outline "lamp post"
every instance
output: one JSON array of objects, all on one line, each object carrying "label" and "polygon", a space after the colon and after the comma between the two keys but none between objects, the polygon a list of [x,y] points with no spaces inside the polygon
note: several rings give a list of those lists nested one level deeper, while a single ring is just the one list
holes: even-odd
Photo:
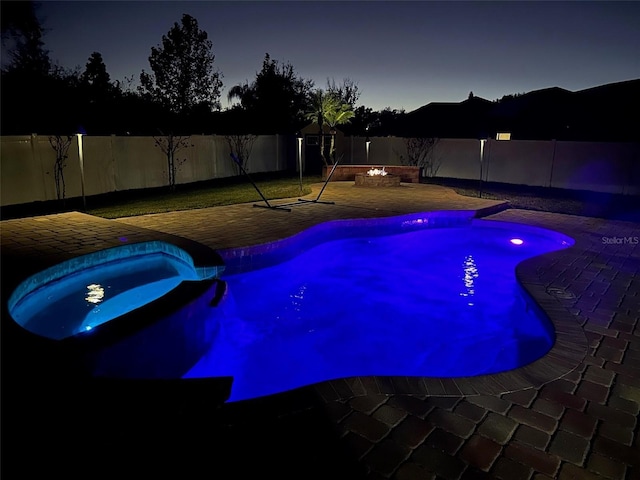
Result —
[{"label": "lamp post", "polygon": [[302,144],[303,138],[300,132],[296,133],[297,145],[297,155],[299,174],[299,183],[300,193],[302,194],[303,189],[302,182],[303,171],[302,158]]},{"label": "lamp post", "polygon": [[366,151],[366,163],[369,164],[369,153],[371,141],[368,135],[368,131],[369,127],[367,125],[366,130],[367,133],[365,141]]},{"label": "lamp post", "polygon": [[482,198],[482,183],[483,165],[484,147],[486,140],[487,139],[480,139],[480,168],[479,189],[479,197]]},{"label": "lamp post", "polygon": [[82,139],[83,133],[77,133],[78,152],[80,172],[81,176],[81,189],[83,204],[83,208],[86,212],[85,182],[84,170],[83,151],[83,143]]}]

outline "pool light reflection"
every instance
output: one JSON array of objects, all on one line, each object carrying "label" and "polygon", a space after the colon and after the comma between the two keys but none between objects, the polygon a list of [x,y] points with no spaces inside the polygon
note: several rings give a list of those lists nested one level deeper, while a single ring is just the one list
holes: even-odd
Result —
[{"label": "pool light reflection", "polygon": [[[472,255],[466,255],[463,265],[463,279],[465,291],[459,294],[464,297],[473,297],[475,294],[475,280],[479,275],[476,263]],[[468,305],[473,306],[474,304],[469,298]]]},{"label": "pool light reflection", "polygon": [[87,287],[87,291],[85,294],[85,301],[94,304],[98,304],[104,300],[104,288],[99,284],[88,284]]}]

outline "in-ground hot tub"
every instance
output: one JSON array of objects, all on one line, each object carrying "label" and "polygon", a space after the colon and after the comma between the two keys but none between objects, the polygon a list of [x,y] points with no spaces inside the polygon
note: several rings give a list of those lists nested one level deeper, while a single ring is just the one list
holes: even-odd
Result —
[{"label": "in-ground hot tub", "polygon": [[217,265],[196,266],[188,253],[174,245],[165,242],[153,241],[120,246],[78,257],[42,271],[23,281],[14,291],[8,301],[8,311],[13,320],[25,330],[54,344],[81,369],[92,375],[123,378],[174,378],[196,361],[215,335],[214,324],[204,322],[202,311],[211,308],[224,289],[224,284],[217,279],[224,269],[221,259]]}]

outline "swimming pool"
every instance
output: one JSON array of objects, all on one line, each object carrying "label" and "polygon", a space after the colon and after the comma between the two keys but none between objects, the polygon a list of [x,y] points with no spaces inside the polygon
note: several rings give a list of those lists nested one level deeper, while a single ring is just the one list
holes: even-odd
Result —
[{"label": "swimming pool", "polygon": [[222,291],[220,281],[216,279],[225,268],[217,254],[208,256],[208,265],[196,265],[190,254],[173,244],[157,241],[121,245],[74,258],[51,267],[31,276],[18,285],[9,298],[7,305],[11,318],[21,329],[21,338],[34,350],[32,355],[63,372],[100,377],[127,378],[179,378],[210,346],[219,325],[206,321],[207,311],[213,308]]},{"label": "swimming pool", "polygon": [[137,244],[125,245],[75,258],[40,272],[21,283],[11,296],[8,303],[10,314],[17,323],[30,332],[55,340],[59,340],[86,332],[155,300],[176,288],[182,281],[197,281],[217,277],[225,267],[195,267],[190,256],[179,248],[165,242],[145,242]]},{"label": "swimming pool", "polygon": [[414,215],[388,219],[327,223],[290,239],[252,249],[238,249],[221,252],[228,268],[221,278],[228,284],[225,297],[209,319],[221,326],[212,347],[184,378],[233,376],[231,402],[264,396],[327,380],[359,376],[465,377],[503,372],[524,366],[544,356],[555,342],[553,327],[515,280],[515,267],[522,260],[573,245],[572,239],[557,232],[506,222]]}]

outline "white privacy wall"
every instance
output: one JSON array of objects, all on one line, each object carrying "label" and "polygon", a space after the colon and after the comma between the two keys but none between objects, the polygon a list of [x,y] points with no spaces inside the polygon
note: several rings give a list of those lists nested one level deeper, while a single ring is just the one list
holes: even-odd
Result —
[{"label": "white privacy wall", "polygon": [[[168,182],[168,166],[166,156],[156,144],[153,137],[83,136],[84,192],[86,196],[112,192],[166,186]],[[47,135],[29,135],[25,136],[2,136],[0,148],[1,206],[56,199],[54,172],[55,152],[51,146]],[[237,175],[239,171],[230,156],[228,144],[223,136],[195,135],[188,138],[187,147],[178,151],[176,155],[176,184],[184,184]],[[289,151],[285,143],[288,138],[279,135],[256,137],[246,170],[250,172],[266,172],[284,170],[288,164],[285,156]],[[74,136],[68,152],[64,174],[66,189],[66,198],[80,197],[82,193],[82,179],[79,160],[78,137]]]},{"label": "white privacy wall", "polygon": [[[485,141],[481,162],[480,139],[440,139],[433,151],[433,159],[439,166],[435,177],[488,181],[521,185],[548,187],[636,195],[640,194],[640,144],[634,143],[547,141],[516,140],[502,141],[490,139]],[[399,164],[401,155],[406,158],[406,144],[404,139],[395,137],[370,137],[369,162],[366,161],[365,137],[347,137],[342,148],[345,152],[352,152],[352,164],[363,164],[380,165]]]},{"label": "white privacy wall", "polygon": [[[479,179],[492,182],[640,195],[640,143],[621,143],[513,140],[508,141],[486,140],[480,162],[480,141],[476,139],[440,139],[433,153],[434,160],[439,166],[435,176],[470,180]],[[166,186],[168,182],[166,155],[155,144],[154,137],[83,136],[83,149],[85,190],[87,196],[111,192]],[[0,153],[1,206],[56,199],[54,173],[55,154],[47,135],[1,136]],[[178,168],[175,183],[184,184],[238,175],[238,171],[229,154],[229,148],[223,136],[207,135],[194,135],[188,138],[188,146],[177,153]],[[406,139],[395,137],[370,137],[368,157],[366,150],[367,137],[338,137],[336,149],[344,164],[399,165],[406,156]],[[246,170],[250,173],[280,171],[296,167],[296,138],[280,135],[256,137]],[[64,171],[67,198],[80,197],[82,193],[77,137],[73,136]]]}]

